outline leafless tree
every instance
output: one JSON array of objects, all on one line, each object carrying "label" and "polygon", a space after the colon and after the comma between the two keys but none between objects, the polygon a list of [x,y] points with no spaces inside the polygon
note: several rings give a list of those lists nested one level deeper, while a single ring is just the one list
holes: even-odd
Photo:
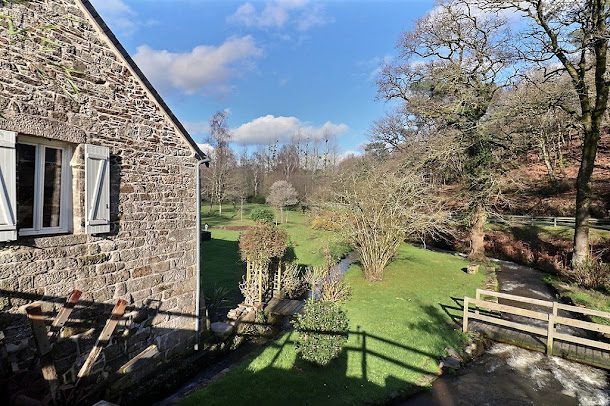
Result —
[{"label": "leafless tree", "polygon": [[504,133],[517,144],[530,151],[537,150],[540,159],[545,165],[550,183],[554,182],[563,175],[566,163],[565,155],[566,149],[577,130],[577,122],[558,105],[570,103],[576,107],[577,101],[576,96],[566,81],[566,77],[558,77],[551,79],[546,79],[539,72],[534,71],[512,89],[504,93],[493,112],[497,130]]},{"label": "leafless tree", "polygon": [[579,265],[589,257],[589,226],[592,192],[592,176],[605,113],[607,108],[610,83],[608,76],[608,44],[610,36],[609,22],[610,14],[610,2],[603,0],[576,0],[572,1],[544,0],[476,0],[479,7],[500,11],[506,10],[517,12],[529,20],[529,25],[524,28],[520,44],[520,56],[523,61],[530,62],[544,71],[547,78],[564,73],[568,75],[579,101],[577,109],[567,105],[562,106],[566,112],[575,118],[580,124],[583,137],[582,153],[577,181],[577,192],[575,212],[576,219],[574,241],[573,265]]},{"label": "leafless tree", "polygon": [[[482,13],[472,8],[468,0],[446,0],[438,3],[434,10],[417,22],[414,29],[404,34],[399,43],[401,58],[394,63],[384,67],[378,81],[379,97],[385,100],[399,100],[403,102],[402,111],[409,126],[404,134],[416,134],[415,143],[404,143],[405,146],[418,145],[423,148],[442,147],[432,160],[417,162],[423,168],[431,168],[431,163],[442,162],[445,157],[456,161],[452,166],[460,170],[464,187],[469,192],[470,258],[480,258],[484,256],[484,227],[490,206],[499,191],[494,171],[497,167],[496,157],[504,146],[485,125],[490,107],[509,74],[513,58],[509,47],[512,37],[504,18],[496,14]],[[440,135],[450,142],[453,151],[444,147],[447,143],[430,141]],[[396,132],[392,125],[390,135]]]},{"label": "leafless tree", "polygon": [[219,207],[219,214],[222,214],[222,205],[227,199],[229,193],[233,188],[231,182],[231,172],[237,165],[236,158],[229,145],[231,135],[227,123],[227,113],[223,111],[214,114],[210,121],[210,142],[214,148],[212,154],[210,168],[204,172],[206,176],[204,180],[205,186],[210,189],[211,203],[217,203]]},{"label": "leafless tree", "polygon": [[298,202],[298,194],[292,185],[286,181],[283,180],[277,181],[271,186],[269,194],[266,199],[267,203],[280,210],[280,222],[284,222],[284,208],[288,206],[295,206]]},{"label": "leafless tree", "polygon": [[416,173],[400,172],[390,169],[392,165],[374,169],[372,163],[361,160],[357,171],[351,171],[335,179],[331,192],[322,204],[326,210],[331,210],[349,240],[354,246],[360,257],[366,279],[372,281],[382,280],[385,268],[395,255],[399,246],[406,238],[421,239],[428,235],[439,235],[448,231],[449,214],[428,182]]}]

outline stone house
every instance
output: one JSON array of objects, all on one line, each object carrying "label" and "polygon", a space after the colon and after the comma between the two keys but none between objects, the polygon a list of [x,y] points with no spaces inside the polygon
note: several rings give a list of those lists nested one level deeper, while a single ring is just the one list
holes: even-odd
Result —
[{"label": "stone house", "polygon": [[[0,1],[0,344],[12,343],[14,349],[32,337],[20,306],[39,300],[51,316],[73,288],[82,291],[80,319],[94,327],[106,319],[118,298],[127,300],[132,322],[129,337],[115,354],[117,359],[128,359],[153,342],[164,359],[192,348],[201,327],[199,236],[200,219],[199,180],[200,167],[207,159],[87,0],[41,0],[23,4]],[[56,362],[60,377],[79,361],[73,356]],[[104,359],[107,365],[112,359],[110,344]],[[14,373],[22,368],[19,358],[12,366]]]}]

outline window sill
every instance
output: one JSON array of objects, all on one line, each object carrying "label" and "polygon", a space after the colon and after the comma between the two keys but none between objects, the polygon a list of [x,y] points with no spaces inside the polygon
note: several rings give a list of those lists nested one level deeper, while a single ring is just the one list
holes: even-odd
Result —
[{"label": "window sill", "polygon": [[17,241],[12,242],[12,244],[37,248],[46,248],[70,246],[82,244],[87,242],[89,236],[86,234],[56,234],[54,235],[41,235],[19,236]]}]

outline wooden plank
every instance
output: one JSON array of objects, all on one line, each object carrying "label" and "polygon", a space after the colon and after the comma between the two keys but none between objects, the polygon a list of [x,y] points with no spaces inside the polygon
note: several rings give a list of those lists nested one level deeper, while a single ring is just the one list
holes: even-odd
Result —
[{"label": "wooden plank", "polygon": [[589,315],[610,319],[610,313],[575,306],[558,303],[557,308],[577,313]]},{"label": "wooden plank", "polygon": [[495,303],[482,300],[470,299],[469,302],[474,305],[484,308],[484,309],[496,311],[527,317],[538,320],[544,321],[548,321],[549,316],[548,313],[544,313],[520,308],[512,306]]},{"label": "wooden plank", "polygon": [[506,299],[514,301],[537,305],[552,308],[553,306],[553,302],[542,300],[530,298],[504,293],[481,289],[477,289],[477,295],[489,296]]},{"label": "wooden plank", "polygon": [[77,385],[82,378],[88,375],[95,362],[99,356],[103,348],[109,340],[117,325],[119,320],[123,315],[125,311],[127,303],[125,300],[119,299],[113,309],[110,317],[107,321],[95,344],[77,375]]},{"label": "wooden plank", "polygon": [[75,306],[78,302],[82,294],[82,292],[78,290],[74,289],[68,297],[62,308],[52,323],[51,328],[49,334],[51,336],[59,332],[63,328]]},{"label": "wooden plank", "polygon": [[46,354],[51,351],[51,346],[47,334],[47,330],[44,321],[44,317],[42,313],[42,309],[40,304],[33,304],[26,307],[26,312],[30,321],[35,341],[36,342],[38,351],[41,356]]},{"label": "wooden plank", "polygon": [[154,344],[148,347],[141,352],[118,369],[118,373],[122,374],[126,374],[131,372],[136,369],[138,365],[144,361],[157,357],[159,354],[158,347]]},{"label": "wooden plank", "polygon": [[592,347],[606,350],[610,351],[610,344],[584,338],[556,332],[554,338],[557,340],[561,340],[569,342],[583,345],[588,347]]},{"label": "wooden plank", "polygon": [[599,333],[610,334],[610,326],[594,323],[574,319],[559,316],[555,318],[555,323],[575,327],[591,331],[594,331]]},{"label": "wooden plank", "polygon": [[553,344],[555,328],[555,316],[551,315],[550,314],[548,322],[547,337],[547,349],[546,354],[550,356],[553,354]]},{"label": "wooden plank", "polygon": [[58,377],[53,360],[51,352],[51,347],[48,337],[41,306],[39,303],[26,307],[26,312],[30,321],[41,362],[41,371],[43,376],[49,387],[51,397],[54,401],[56,398],[56,394],[59,383]]},{"label": "wooden plank", "polygon": [[469,306],[469,299],[468,297],[464,297],[464,301],[463,320],[463,332],[466,333],[468,329],[468,323],[469,317],[468,319],[469,310],[468,312]]},{"label": "wooden plank", "polygon": [[[467,317],[472,319],[476,319],[495,324],[519,330],[525,331],[542,336],[546,336],[547,332],[547,329],[532,326],[497,318],[486,316],[481,314],[477,315],[475,313],[469,312]],[[556,334],[554,338],[557,338]]]}]

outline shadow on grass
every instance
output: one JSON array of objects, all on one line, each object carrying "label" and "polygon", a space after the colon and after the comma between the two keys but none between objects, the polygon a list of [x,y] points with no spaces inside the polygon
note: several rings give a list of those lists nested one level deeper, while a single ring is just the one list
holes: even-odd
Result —
[{"label": "shadow on grass", "polygon": [[[235,405],[258,404],[273,405],[296,404],[361,404],[397,402],[426,387],[426,382],[420,378],[432,375],[430,370],[422,366],[421,357],[436,359],[438,354],[400,343],[377,334],[370,333],[359,327],[355,330],[349,331],[350,340],[339,357],[324,367],[316,366],[299,358],[296,351],[297,332],[291,331],[254,354],[250,361],[239,366],[208,386],[194,393],[179,403],[185,405],[211,404],[215,405],[228,404]],[[419,378],[411,380],[389,374],[381,379],[373,374],[370,364],[375,364],[378,369],[380,363],[390,367],[397,371],[408,371],[416,373]],[[318,334],[333,334],[330,332],[314,331]],[[445,324],[447,318],[439,316]],[[414,362],[414,355],[421,361]]]},{"label": "shadow on grass", "polygon": [[233,308],[244,299],[239,289],[239,285],[245,272],[245,265],[239,255],[238,242],[224,239],[213,238],[202,243],[202,290],[206,295],[206,303],[211,303],[208,310],[212,319],[213,320],[221,318],[229,309]]}]

